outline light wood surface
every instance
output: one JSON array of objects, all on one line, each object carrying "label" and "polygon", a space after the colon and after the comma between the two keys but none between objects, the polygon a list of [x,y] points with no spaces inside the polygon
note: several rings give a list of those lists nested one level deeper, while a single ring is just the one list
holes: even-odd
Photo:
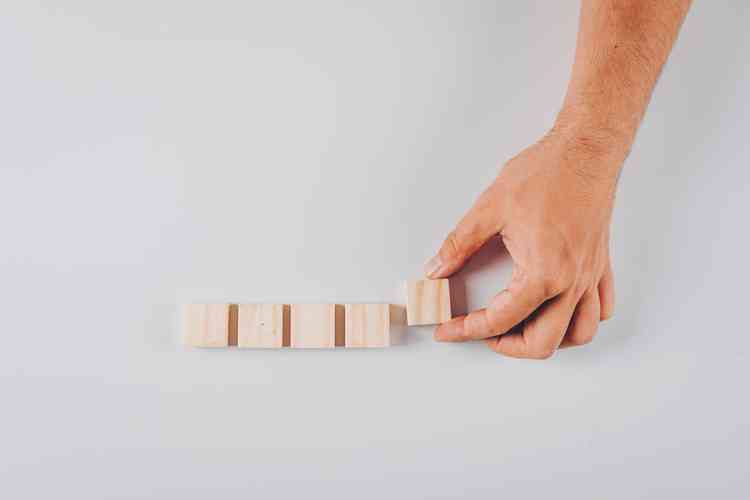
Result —
[{"label": "light wood surface", "polygon": [[253,348],[280,348],[283,344],[284,323],[283,304],[240,304],[238,310],[238,347]]},{"label": "light wood surface", "polygon": [[451,320],[450,288],[448,279],[439,279],[437,280],[420,280],[407,282],[407,322],[410,326],[439,324]]},{"label": "light wood surface", "polygon": [[229,343],[229,304],[190,304],[185,307],[184,326],[184,341],[187,345],[195,347],[226,347]]},{"label": "light wood surface", "polygon": [[390,306],[386,304],[345,304],[345,347],[385,347],[390,345]]},{"label": "light wood surface", "polygon": [[291,304],[291,348],[334,348],[336,343],[336,309],[335,304]]}]

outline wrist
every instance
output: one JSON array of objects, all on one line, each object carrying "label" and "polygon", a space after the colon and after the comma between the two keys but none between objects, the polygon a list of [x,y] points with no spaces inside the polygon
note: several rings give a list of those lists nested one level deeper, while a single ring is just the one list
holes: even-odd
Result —
[{"label": "wrist", "polygon": [[578,109],[564,108],[558,115],[554,125],[547,135],[556,142],[569,158],[589,175],[593,177],[616,179],[633,143],[635,132],[628,127],[609,122],[601,116]]},{"label": "wrist", "polygon": [[571,115],[563,110],[552,128],[541,141],[554,151],[560,161],[556,163],[558,167],[576,175],[586,181],[591,187],[598,186],[604,191],[609,192],[615,189],[620,171],[627,156],[632,142],[627,135],[616,130],[593,123],[581,115]]},{"label": "wrist", "polygon": [[630,150],[635,137],[635,127],[607,116],[607,112],[600,112],[572,106],[566,106],[559,113],[552,128],[551,133],[561,137],[573,146],[581,147],[583,153],[587,151],[596,156],[611,157],[620,157],[624,160]]}]

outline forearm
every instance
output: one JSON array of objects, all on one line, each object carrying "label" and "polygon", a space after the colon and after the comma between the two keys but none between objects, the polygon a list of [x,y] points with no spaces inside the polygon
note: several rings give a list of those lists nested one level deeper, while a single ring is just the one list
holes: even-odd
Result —
[{"label": "forearm", "polygon": [[[555,132],[570,138],[582,148],[614,154],[624,159],[631,146],[657,80],[691,4],[691,0],[582,0],[579,31],[572,75],[562,109],[555,126]],[[614,162],[613,169],[619,170],[621,162]]]},{"label": "forearm", "polygon": [[546,359],[559,348],[586,344],[594,338],[599,322],[612,316],[614,308],[614,277],[609,256],[609,234],[616,179],[647,106],[652,91],[690,5],[690,0],[582,0],[579,36],[572,75],[563,107],[549,134],[504,164],[499,174],[445,240],[438,254],[425,266],[428,278],[445,278],[456,272],[485,243],[499,234],[514,264],[512,278],[504,289],[484,308],[442,324],[434,334],[439,341],[462,341],[484,339],[492,350],[513,357]]}]

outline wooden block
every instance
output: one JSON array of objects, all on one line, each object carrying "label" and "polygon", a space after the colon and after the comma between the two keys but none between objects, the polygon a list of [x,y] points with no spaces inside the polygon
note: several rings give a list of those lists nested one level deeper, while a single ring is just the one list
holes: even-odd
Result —
[{"label": "wooden block", "polygon": [[427,325],[443,323],[451,319],[451,311],[449,283],[448,279],[440,279],[436,280],[420,280],[407,282],[407,323],[412,326],[419,325]]},{"label": "wooden block", "polygon": [[298,348],[335,348],[336,336],[336,309],[334,304],[291,304],[291,347]]},{"label": "wooden block", "polygon": [[345,304],[345,347],[386,347],[390,345],[390,313],[388,304]]},{"label": "wooden block", "polygon": [[238,346],[248,348],[279,348],[283,346],[284,322],[284,304],[240,304],[238,314]]},{"label": "wooden block", "polygon": [[228,346],[229,340],[229,304],[191,304],[186,306],[184,322],[184,340],[187,345],[197,347],[224,347]]}]

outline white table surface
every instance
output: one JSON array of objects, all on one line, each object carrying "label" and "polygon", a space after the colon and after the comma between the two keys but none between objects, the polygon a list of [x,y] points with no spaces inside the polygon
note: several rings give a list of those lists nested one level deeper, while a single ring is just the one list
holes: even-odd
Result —
[{"label": "white table surface", "polygon": [[[621,181],[614,219],[612,247],[617,284],[617,311],[590,347],[563,352],[547,362],[516,361],[497,356],[481,345],[434,344],[429,327],[408,329],[405,344],[385,350],[290,351],[189,350],[180,346],[176,315],[180,303],[207,301],[402,301],[398,284],[414,276],[503,161],[540,136],[550,126],[564,93],[575,41],[578,1],[357,2],[39,1],[5,0],[0,17],[0,332],[0,495],[4,498],[328,498],[668,498],[748,498],[748,455],[750,444],[748,291],[750,194],[750,9],[744,1],[696,2],[661,80]],[[480,306],[502,287],[510,272],[508,261],[489,247],[453,280],[459,311]]]}]

